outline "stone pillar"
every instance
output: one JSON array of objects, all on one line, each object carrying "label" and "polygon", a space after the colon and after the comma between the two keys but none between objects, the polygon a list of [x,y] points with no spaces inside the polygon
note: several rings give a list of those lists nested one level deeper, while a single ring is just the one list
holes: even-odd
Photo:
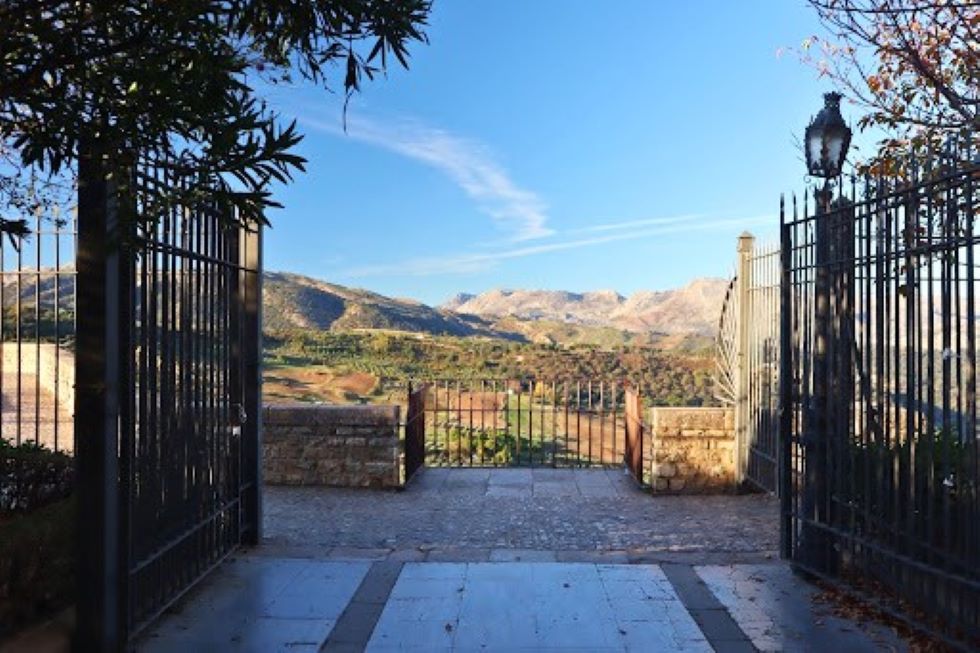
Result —
[{"label": "stone pillar", "polygon": [[751,233],[744,232],[738,237],[737,252],[737,296],[738,314],[736,323],[737,355],[735,422],[735,442],[736,452],[735,469],[736,483],[741,485],[746,477],[750,439],[749,421],[750,406],[749,395],[751,382],[750,371],[750,351],[752,320],[752,303],[750,292],[752,285],[752,261],[755,239]]}]

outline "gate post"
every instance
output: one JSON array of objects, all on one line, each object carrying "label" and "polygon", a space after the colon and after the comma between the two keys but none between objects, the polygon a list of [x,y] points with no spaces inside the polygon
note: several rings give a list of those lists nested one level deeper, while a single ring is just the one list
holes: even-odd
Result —
[{"label": "gate post", "polygon": [[752,284],[752,261],[755,239],[751,233],[743,232],[738,239],[737,251],[738,255],[737,272],[737,298],[738,314],[736,322],[737,359],[735,421],[736,430],[735,443],[735,455],[736,485],[740,487],[745,481],[747,470],[750,441],[750,406],[749,397],[751,383],[750,366],[751,320],[752,312],[750,291]]},{"label": "gate post", "polygon": [[783,558],[792,559],[794,550],[793,480],[792,434],[793,418],[793,375],[792,310],[792,250],[793,244],[790,228],[786,221],[785,200],[780,198],[780,274],[779,381],[779,427],[777,479],[780,504],[780,550]]},{"label": "gate post", "polygon": [[[832,191],[828,182],[823,189],[815,190],[816,212],[814,219],[814,344],[812,369],[813,381],[810,403],[806,408],[808,420],[804,427],[804,463],[805,489],[803,494],[802,517],[822,525],[829,525],[829,491],[828,467],[831,436],[830,406],[832,382],[831,378],[834,337],[831,309],[833,295],[832,280],[833,261],[830,204]],[[806,564],[822,572],[828,571],[830,560],[829,539],[825,532],[816,527],[804,527],[802,541]]]},{"label": "gate post", "polygon": [[102,151],[86,147],[79,159],[77,277],[75,414],[77,494],[76,541],[76,623],[73,645],[75,651],[109,652],[121,650],[125,644],[124,593],[127,569],[120,544],[122,527],[119,486],[121,480],[117,451],[119,440],[121,374],[124,363],[125,331],[122,324],[126,282],[115,183],[107,182]]},{"label": "gate post", "polygon": [[243,269],[240,294],[242,315],[241,352],[243,359],[242,399],[245,416],[242,435],[244,481],[246,485],[244,492],[244,520],[247,527],[243,539],[244,544],[257,545],[261,540],[262,514],[261,496],[262,487],[262,369],[262,226],[256,222],[241,228],[240,263]]}]

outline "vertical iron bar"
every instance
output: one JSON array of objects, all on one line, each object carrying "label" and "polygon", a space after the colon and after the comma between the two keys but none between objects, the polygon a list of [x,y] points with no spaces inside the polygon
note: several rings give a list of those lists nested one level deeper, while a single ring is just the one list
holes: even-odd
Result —
[{"label": "vertical iron bar", "polygon": [[793,554],[792,506],[791,502],[793,483],[792,454],[793,393],[792,382],[793,356],[792,339],[792,244],[790,227],[786,221],[784,199],[780,198],[780,237],[781,241],[780,254],[781,271],[780,284],[780,361],[779,378],[780,462],[779,467],[780,531],[781,553],[784,558],[792,558]]}]

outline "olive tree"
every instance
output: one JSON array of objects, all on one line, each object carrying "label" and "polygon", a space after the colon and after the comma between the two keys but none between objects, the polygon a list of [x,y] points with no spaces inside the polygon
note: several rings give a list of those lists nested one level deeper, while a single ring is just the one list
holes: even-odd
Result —
[{"label": "olive tree", "polygon": [[[155,206],[195,201],[207,188],[208,198],[238,210],[227,212],[243,220],[264,222],[264,208],[277,205],[269,193],[272,182],[288,182],[305,161],[293,151],[301,136],[295,125],[270,110],[262,96],[261,87],[303,81],[349,96],[393,61],[407,68],[409,44],[424,41],[431,0],[115,0],[8,0],[0,5],[0,215],[0,231],[17,232],[26,228],[10,215],[40,209],[72,192],[72,181],[81,161],[93,162],[98,175],[123,187],[136,182],[151,204],[139,217],[152,220]],[[136,155],[167,177],[185,181],[181,185],[158,183],[133,176]]]}]

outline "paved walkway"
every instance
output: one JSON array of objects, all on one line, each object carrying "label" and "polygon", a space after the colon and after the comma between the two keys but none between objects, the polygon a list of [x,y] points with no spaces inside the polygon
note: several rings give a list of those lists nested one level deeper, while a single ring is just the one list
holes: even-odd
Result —
[{"label": "paved walkway", "polygon": [[905,650],[889,631],[839,620],[811,600],[814,589],[794,576],[777,560],[776,505],[771,498],[759,496],[654,497],[642,491],[623,472],[598,470],[502,469],[425,469],[403,493],[309,488],[266,488],[265,498],[266,543],[223,565],[145,635],[137,649],[149,653],[198,650],[260,652],[437,651],[850,651]]},{"label": "paved walkway", "polygon": [[475,651],[705,651],[867,652],[907,650],[892,634],[880,627],[845,622],[812,603],[810,586],[791,575],[783,564],[706,566],[573,563],[404,563],[395,561],[331,560],[243,555],[224,565],[149,632],[136,646],[141,653],[169,653],[175,651],[304,652]]},{"label": "paved walkway", "polygon": [[690,561],[699,563],[764,561],[775,556],[778,549],[777,502],[764,495],[731,496],[652,496],[636,487],[631,478],[620,470],[570,469],[433,469],[423,469],[404,492],[371,492],[344,489],[267,487],[264,495],[265,533],[269,547],[294,552],[297,546],[310,554],[347,556],[351,549],[406,560],[450,560],[487,561],[522,548],[561,561],[628,562]]}]

